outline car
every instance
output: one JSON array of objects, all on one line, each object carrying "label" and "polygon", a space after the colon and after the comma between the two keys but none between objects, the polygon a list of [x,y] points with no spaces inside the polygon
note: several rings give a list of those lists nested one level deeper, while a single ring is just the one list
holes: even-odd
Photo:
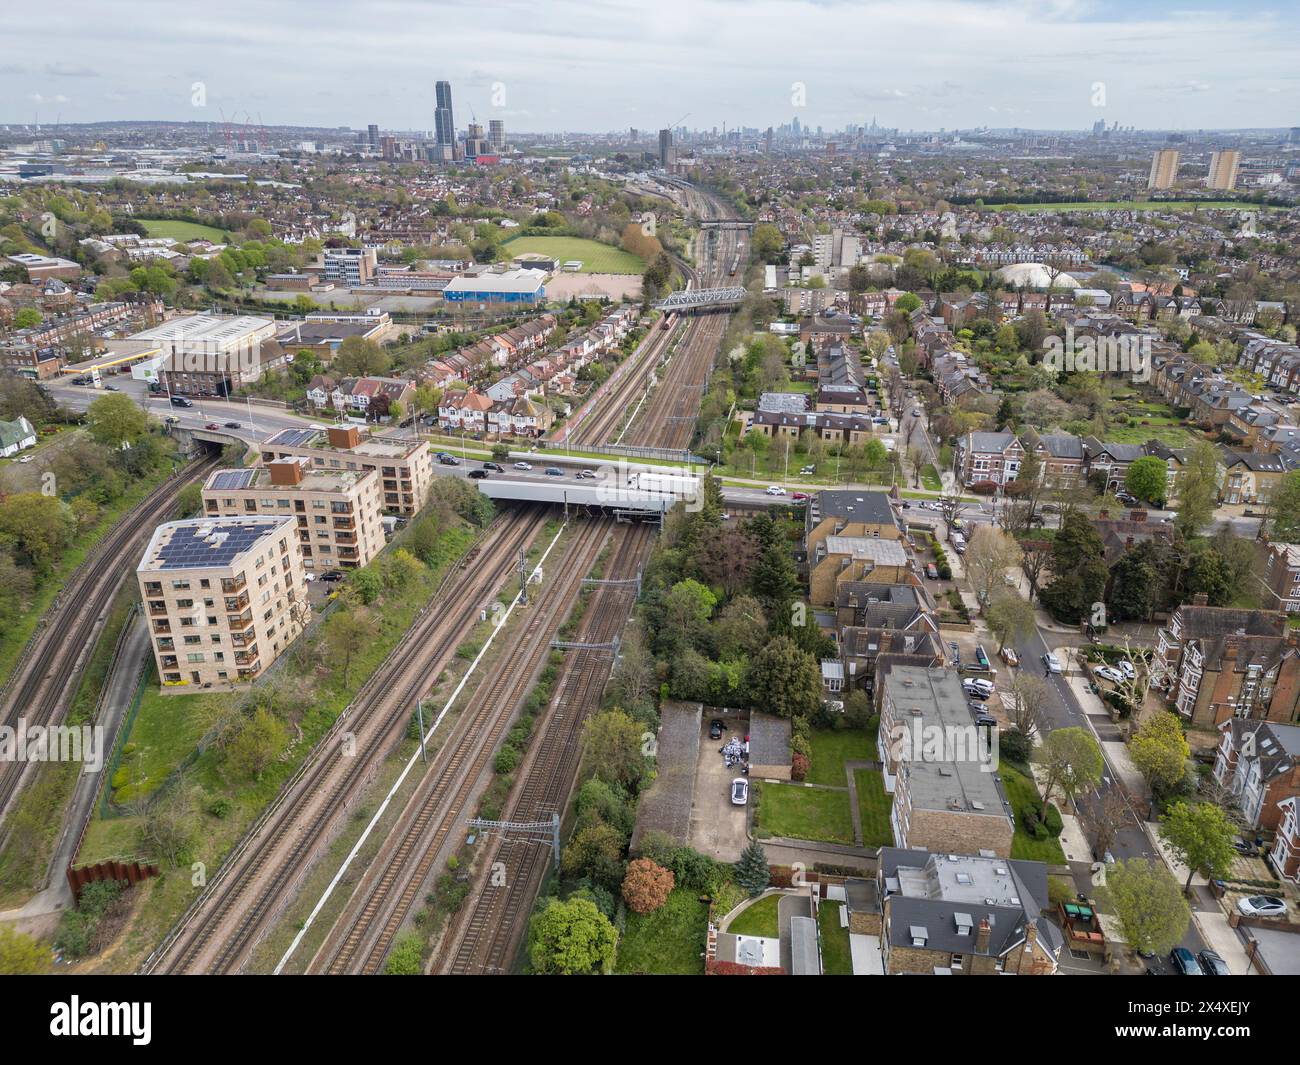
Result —
[{"label": "car", "polygon": [[482,469],[494,472],[504,472],[503,467],[495,462],[486,461],[482,463]]},{"label": "car", "polygon": [[1093,671],[1096,676],[1103,678],[1117,684],[1123,682],[1124,678],[1123,674],[1117,669],[1107,666],[1100,666]]},{"label": "car", "polygon": [[1239,837],[1234,839],[1232,845],[1236,851],[1244,856],[1256,856],[1258,849],[1255,844],[1243,838]]},{"label": "car", "polygon": [[241,423],[234,421],[229,421],[223,424],[225,428],[234,429],[241,429]]},{"label": "car", "polygon": [[1183,975],[1204,975],[1198,962],[1190,950],[1182,947],[1177,947],[1170,951],[1169,960],[1176,974]]},{"label": "car", "polygon": [[438,457],[440,463],[447,466],[456,466],[461,464],[461,459],[453,455],[448,454],[444,454]]},{"label": "car", "polygon": [[951,654],[954,668],[960,668],[961,662],[961,656],[959,647],[956,641],[950,641],[949,646]]},{"label": "car", "polygon": [[1287,915],[1287,905],[1284,900],[1274,896],[1258,895],[1238,899],[1236,906],[1239,913],[1243,916],[1280,917]]},{"label": "car", "polygon": [[164,419],[164,423],[168,425],[176,425],[180,423],[180,417],[173,415],[167,415]]},{"label": "car", "polygon": [[1057,505],[1052,503],[1045,503],[1040,505],[1039,509],[1041,513],[1059,513],[1061,508]]},{"label": "car", "polygon": [[1226,963],[1218,953],[1208,948],[1199,952],[1196,957],[1205,975],[1232,975]]},{"label": "car", "polygon": [[523,461],[519,461],[513,464],[513,468],[516,470],[527,471],[531,471],[533,467],[528,463]]},{"label": "car", "polygon": [[1132,662],[1127,659],[1122,659],[1118,662],[1117,667],[1126,680],[1133,680],[1136,676],[1136,671]]},{"label": "car", "polygon": [[807,501],[810,497],[808,493],[797,491],[792,493],[791,497],[793,501],[800,502]]},{"label": "car", "polygon": [[482,469],[474,469],[467,472],[467,476],[471,479],[485,479],[489,477],[490,470]]},{"label": "car", "polygon": [[933,580],[939,579],[939,572],[935,562],[928,562],[925,568],[926,577]]},{"label": "car", "polygon": [[31,462],[34,460],[34,456],[29,455],[21,457],[17,460],[21,464],[26,464]]},{"label": "car", "polygon": [[1000,656],[1007,665],[1012,666],[1018,666],[1019,661],[1017,653],[1013,647],[1006,646],[1001,649]]},{"label": "car", "polygon": [[715,740],[720,739],[725,726],[721,719],[715,718],[710,721],[709,732],[710,739]]},{"label": "car", "polygon": [[982,678],[965,678],[962,682],[962,687],[967,694],[980,699],[988,699],[994,691],[994,684]]},{"label": "car", "polygon": [[545,468],[544,472],[548,476],[558,477],[563,476],[563,471],[557,467],[552,466]]},{"label": "car", "polygon": [[806,465],[799,470],[800,476],[807,476],[815,473],[815,465]]},{"label": "car", "polygon": [[192,401],[186,397],[182,396],[170,396],[170,404],[177,407],[190,408],[194,406]]},{"label": "car", "polygon": [[1046,672],[1053,674],[1061,674],[1063,669],[1059,659],[1053,652],[1043,654],[1042,659]]},{"label": "car", "polygon": [[332,583],[344,580],[345,575],[342,571],[334,570],[319,575],[319,580],[326,583]]},{"label": "car", "polygon": [[976,716],[974,721],[975,727],[997,727],[997,719],[985,713]]},{"label": "car", "polygon": [[987,670],[990,668],[990,661],[984,648],[983,645],[977,645],[975,652],[976,663],[980,669]]},{"label": "car", "polygon": [[743,777],[733,778],[731,785],[731,804],[739,806],[743,806],[747,804],[748,789],[749,787],[748,781]]},{"label": "car", "polygon": [[117,385],[110,384],[103,385],[104,390],[109,391],[116,392],[120,390]]},{"label": "car", "polygon": [[765,491],[768,496],[783,496],[786,494],[786,490],[782,487],[778,486],[768,486]]},{"label": "car", "polygon": [[596,475],[595,471],[589,469],[585,469],[578,472],[576,476],[582,479],[595,479],[597,475]]},{"label": "car", "polygon": [[214,422],[210,422],[205,424],[204,428],[207,430],[218,430],[222,427],[218,423]]}]

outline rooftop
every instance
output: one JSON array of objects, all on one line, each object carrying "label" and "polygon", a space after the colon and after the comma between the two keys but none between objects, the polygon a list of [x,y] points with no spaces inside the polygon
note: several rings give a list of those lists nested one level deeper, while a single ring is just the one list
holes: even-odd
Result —
[{"label": "rooftop", "polygon": [[157,527],[138,567],[138,571],[145,572],[219,568],[228,567],[243,555],[261,548],[278,536],[287,536],[296,541],[295,519],[288,515],[274,518],[212,518],[190,519],[165,523]]}]

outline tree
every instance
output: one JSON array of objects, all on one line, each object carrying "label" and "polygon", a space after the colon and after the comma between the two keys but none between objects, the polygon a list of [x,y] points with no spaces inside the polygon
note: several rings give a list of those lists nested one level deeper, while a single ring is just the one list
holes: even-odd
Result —
[{"label": "tree", "polygon": [[734,866],[734,880],[751,898],[760,895],[770,884],[770,870],[765,852],[761,844],[756,840],[749,843]]},{"label": "tree", "polygon": [[540,975],[582,975],[609,972],[613,966],[617,942],[617,932],[607,917],[588,899],[572,898],[566,901],[551,899],[542,911],[531,917],[529,931],[529,954],[533,969]]},{"label": "tree", "polygon": [[13,321],[14,329],[29,329],[40,325],[43,319],[40,311],[33,307],[23,307],[16,312]]},{"label": "tree", "polygon": [[614,676],[614,690],[623,707],[637,707],[652,694],[655,680],[654,659],[646,644],[644,630],[640,621],[632,621],[626,628],[620,646],[620,656]]},{"label": "tree", "polygon": [[165,861],[168,866],[174,867],[179,864],[182,856],[190,847],[197,829],[197,810],[193,790],[183,776],[175,784],[149,803],[143,815],[140,828],[141,843],[150,855]]},{"label": "tree", "polygon": [[1004,579],[1008,570],[1019,564],[1023,554],[1015,541],[1005,533],[991,525],[979,525],[970,539],[964,559],[968,581],[983,609],[987,609],[994,590],[1004,585]]},{"label": "tree", "polygon": [[333,369],[344,376],[371,376],[384,374],[391,365],[391,360],[374,340],[351,335],[343,340],[333,362]]},{"label": "tree", "polygon": [[1134,763],[1154,793],[1166,793],[1180,783],[1185,776],[1187,760],[1190,756],[1190,748],[1186,741],[1181,723],[1177,715],[1166,710],[1146,716],[1130,743],[1130,754]]},{"label": "tree", "polygon": [[779,636],[766,645],[755,657],[750,668],[747,684],[760,708],[784,718],[806,717],[814,713],[820,705],[821,681],[819,665],[814,657],[801,649],[789,637]]},{"label": "tree", "polygon": [[0,502],[0,542],[8,542],[22,555],[26,556],[38,570],[43,570],[56,560],[67,545],[72,534],[74,522],[68,507],[57,498],[37,492],[14,494]]},{"label": "tree", "polygon": [[1167,479],[1168,469],[1164,461],[1156,456],[1145,456],[1134,461],[1129,467],[1125,475],[1125,487],[1128,492],[1140,500],[1152,503],[1163,502],[1167,495]]},{"label": "tree", "polygon": [[1080,815],[1090,833],[1094,857],[1102,859],[1128,821],[1131,813],[1125,797],[1119,789],[1113,788],[1104,792],[1097,800],[1080,810]]},{"label": "tree", "polygon": [[664,904],[676,884],[673,871],[664,868],[648,858],[638,858],[629,864],[622,886],[622,894],[629,907],[636,913],[645,914],[655,911]]},{"label": "tree", "polygon": [[958,520],[965,509],[965,504],[959,492],[954,489],[943,493],[939,498],[939,511],[945,523],[945,530],[947,535],[951,535],[952,527]]},{"label": "tree", "polygon": [[616,708],[594,715],[585,724],[586,756],[596,777],[610,783],[619,785],[633,792],[641,781],[646,769],[643,747],[643,727],[621,710]]},{"label": "tree", "polygon": [[132,444],[148,431],[148,416],[131,398],[124,394],[110,394],[97,399],[89,406],[86,416],[89,432],[94,439],[107,447],[118,448],[125,444]]},{"label": "tree", "polygon": [[1095,788],[1101,779],[1104,765],[1100,749],[1091,734],[1078,726],[1049,731],[1041,746],[1035,751],[1034,760],[1044,768],[1046,778],[1043,791],[1040,820],[1045,820],[1053,792],[1058,791],[1069,802],[1080,793]]},{"label": "tree", "polygon": [[1176,479],[1176,493],[1178,504],[1175,527],[1185,540],[1192,540],[1211,519],[1217,499],[1219,476],[1219,455],[1215,446],[1207,441],[1200,441],[1187,450],[1185,462]]},{"label": "tree", "polygon": [[18,931],[9,924],[0,924],[0,975],[38,975],[48,972],[50,952],[32,937]]},{"label": "tree", "polygon": [[579,877],[586,876],[615,887],[622,879],[621,855],[628,838],[616,827],[596,817],[587,823],[579,826],[562,853],[562,868],[567,875]]},{"label": "tree", "polygon": [[284,726],[274,714],[264,707],[255,711],[252,717],[246,720],[226,749],[227,762],[238,775],[260,781],[262,774],[283,752],[288,742],[287,732]]},{"label": "tree", "polygon": [[1010,723],[1020,732],[1031,739],[1041,730],[1046,722],[1046,713],[1050,695],[1050,687],[1044,679],[1022,671],[1012,682],[1009,699],[1003,700]]},{"label": "tree", "polygon": [[1038,593],[1042,574],[1047,570],[1051,560],[1052,546],[1048,541],[1037,540],[1021,542],[1022,554],[1021,569],[1029,586],[1029,596],[1031,603]]},{"label": "tree", "polygon": [[1209,803],[1190,803],[1179,801],[1172,806],[1161,820],[1160,834],[1181,863],[1189,869],[1184,891],[1190,893],[1192,878],[1197,871],[1209,878],[1220,878],[1227,872],[1236,853],[1233,844],[1235,830],[1226,813],[1220,808]]},{"label": "tree", "polygon": [[765,223],[754,227],[751,238],[751,254],[758,262],[775,262],[784,250],[785,242],[777,226]]},{"label": "tree", "polygon": [[1109,573],[1104,560],[1104,546],[1100,536],[1084,514],[1077,512],[1065,515],[1052,546],[1052,582],[1041,591],[1041,600],[1059,621],[1077,623],[1088,616],[1094,604],[1101,601]]},{"label": "tree", "polygon": [[985,612],[985,618],[990,630],[999,640],[999,652],[1015,637],[1032,631],[1035,625],[1035,613],[1031,603],[1009,588],[995,593]]},{"label": "tree", "polygon": [[1125,940],[1132,949],[1146,955],[1163,955],[1177,945],[1186,933],[1190,919],[1190,908],[1181,895],[1176,880],[1162,862],[1141,858],[1133,858],[1123,862],[1116,862],[1106,867],[1106,883],[1103,894],[1118,918]]},{"label": "tree", "polygon": [[1300,470],[1294,470],[1284,474],[1268,502],[1272,524],[1272,539],[1278,542],[1292,543],[1300,537]]},{"label": "tree", "polygon": [[350,678],[350,668],[355,656],[364,648],[370,646],[378,636],[378,625],[370,612],[359,606],[337,610],[324,625],[323,641],[328,659],[341,664],[341,677],[343,686],[347,688]]},{"label": "tree", "polygon": [[1158,549],[1154,541],[1144,541],[1127,550],[1117,559],[1111,573],[1107,603],[1112,621],[1147,620],[1157,605],[1162,589],[1162,577],[1157,558]]}]

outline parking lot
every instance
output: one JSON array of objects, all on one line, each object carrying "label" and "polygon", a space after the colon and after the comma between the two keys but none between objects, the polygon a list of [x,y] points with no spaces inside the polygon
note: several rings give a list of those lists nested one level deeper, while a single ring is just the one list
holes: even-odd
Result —
[{"label": "parking lot", "polygon": [[[730,795],[731,780],[741,775],[737,767],[727,767],[719,750],[733,735],[743,741],[748,727],[748,716],[737,712],[709,711],[707,707],[700,724],[700,748],[697,762],[693,802],[690,819],[690,847],[723,862],[736,862],[748,841],[749,804],[743,807],[732,805]],[[709,724],[716,717],[720,717],[727,727],[721,739],[709,739]]]}]

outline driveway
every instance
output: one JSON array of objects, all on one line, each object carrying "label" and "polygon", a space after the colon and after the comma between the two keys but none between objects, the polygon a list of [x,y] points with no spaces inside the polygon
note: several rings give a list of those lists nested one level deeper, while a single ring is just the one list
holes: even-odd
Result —
[{"label": "driveway", "polygon": [[[736,767],[728,768],[718,750],[732,735],[743,739],[747,728],[748,718],[738,714],[718,714],[705,709],[700,726],[700,753],[697,761],[693,802],[690,820],[690,847],[721,862],[735,862],[749,841],[748,834],[749,806],[733,806],[730,800],[730,783],[739,773]],[[708,735],[709,723],[716,716],[721,716],[728,727],[721,740],[711,740]]]}]

